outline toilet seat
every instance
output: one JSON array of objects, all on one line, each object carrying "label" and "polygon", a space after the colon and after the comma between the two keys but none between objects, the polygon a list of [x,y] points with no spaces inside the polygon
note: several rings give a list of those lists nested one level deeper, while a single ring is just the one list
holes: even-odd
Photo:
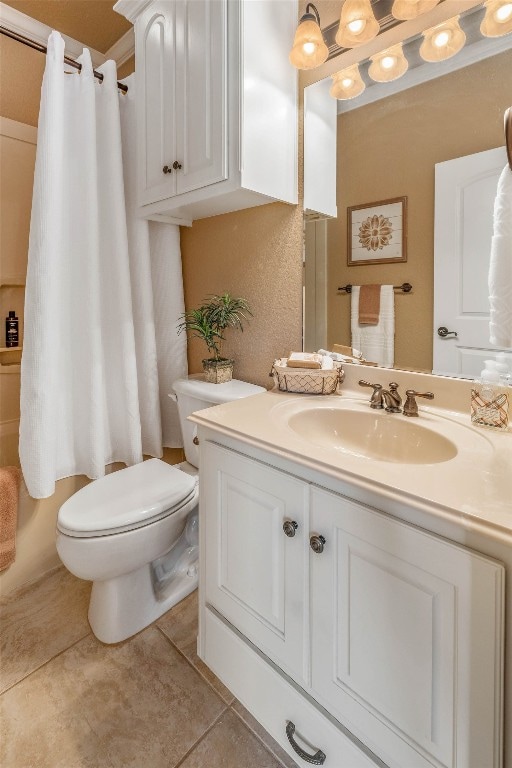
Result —
[{"label": "toilet seat", "polygon": [[179,510],[198,494],[197,478],[193,477],[158,459],[151,459],[133,466],[117,471],[87,485],[67,500],[60,509],[57,524],[58,531],[68,536],[83,538],[105,536],[132,530],[146,526]]}]

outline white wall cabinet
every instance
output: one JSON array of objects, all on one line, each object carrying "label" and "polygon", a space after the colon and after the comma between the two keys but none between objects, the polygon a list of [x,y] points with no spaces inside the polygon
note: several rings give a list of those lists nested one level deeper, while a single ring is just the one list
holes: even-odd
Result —
[{"label": "white wall cabinet", "polygon": [[187,224],[194,219],[279,200],[290,203],[297,203],[297,73],[288,61],[287,54],[297,20],[297,2],[276,3],[266,0],[147,0],[135,4],[130,0],[120,0],[114,8],[135,23],[139,203],[142,215],[149,218],[170,217]]},{"label": "white wall cabinet", "polygon": [[[262,663],[248,655],[243,686],[232,673],[233,658],[243,658],[244,638],[297,684],[341,725],[334,753],[320,742],[317,747],[326,755],[324,766],[375,765],[366,750],[392,768],[498,768],[501,761],[501,698],[503,679],[502,647],[504,568],[498,562],[248,457],[208,441],[201,446],[202,605],[203,657],[276,737],[276,732],[257,691],[251,700],[252,667]],[[283,689],[279,695],[289,704],[289,720],[302,719],[302,733],[314,744],[323,732],[328,743],[333,744],[330,726],[308,734],[308,718],[302,717],[299,703]],[[293,536],[287,536],[282,524],[294,520],[297,524]],[[357,760],[350,753],[356,743],[365,745]],[[293,753],[300,766],[309,762]],[[236,642],[226,627],[236,628]],[[276,680],[276,697],[284,683]],[[352,762],[341,763],[342,753]],[[222,653],[218,644],[232,650]]]}]

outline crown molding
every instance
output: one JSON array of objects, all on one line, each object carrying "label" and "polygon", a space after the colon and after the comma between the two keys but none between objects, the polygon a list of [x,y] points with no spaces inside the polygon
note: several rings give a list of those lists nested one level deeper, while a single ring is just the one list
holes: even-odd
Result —
[{"label": "crown molding", "polygon": [[133,23],[136,19],[153,0],[118,0],[113,7],[114,11],[115,11]]},{"label": "crown molding", "polygon": [[[45,46],[47,45],[49,35],[53,31],[52,28],[27,15],[20,12],[0,1],[0,22],[9,29],[33,40]],[[65,54],[70,57],[75,59],[82,54],[84,47],[87,47],[90,52],[93,65],[96,68],[102,64],[107,60],[105,55],[68,36],[61,33],[65,43]]]},{"label": "crown molding", "polygon": [[115,43],[108,49],[105,55],[106,59],[113,59],[116,63],[118,67],[125,63],[130,58],[135,54],[135,42],[134,29],[132,27]]}]

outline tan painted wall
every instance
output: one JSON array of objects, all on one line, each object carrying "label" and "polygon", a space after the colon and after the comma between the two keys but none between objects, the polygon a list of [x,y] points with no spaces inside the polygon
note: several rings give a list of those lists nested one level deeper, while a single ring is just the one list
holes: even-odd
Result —
[{"label": "tan painted wall", "polygon": [[[249,301],[254,315],[244,332],[228,335],[224,353],[235,357],[235,377],[267,387],[271,383],[268,375],[274,358],[302,348],[301,307],[302,266],[301,261],[302,235],[302,211],[300,207],[276,203],[193,222],[192,228],[181,228],[181,240],[186,308],[198,306],[206,295],[228,291]],[[191,373],[201,371],[201,359],[208,356],[206,348],[197,339],[189,342],[189,368]]]},{"label": "tan painted wall", "polygon": [[[328,223],[329,282],[328,321],[328,342],[348,344],[350,337],[350,300],[348,296],[335,294],[338,285],[367,283],[400,284],[406,281],[413,284],[414,293],[408,295],[396,294],[395,365],[420,370],[432,370],[434,175],[434,164],[503,145],[503,112],[510,104],[512,89],[512,52],[509,51],[466,68],[353,111],[340,115],[338,119],[338,218]],[[346,266],[346,207],[406,195],[408,199],[408,263],[382,265]]]}]

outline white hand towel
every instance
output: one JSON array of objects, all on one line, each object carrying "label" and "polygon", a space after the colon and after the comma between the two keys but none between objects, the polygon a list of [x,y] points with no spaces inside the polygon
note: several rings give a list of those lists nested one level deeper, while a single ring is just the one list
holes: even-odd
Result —
[{"label": "white hand towel", "polygon": [[351,346],[361,351],[365,359],[386,367],[392,367],[394,363],[394,332],[395,328],[394,315],[394,293],[392,285],[381,285],[379,322],[373,326],[359,324],[359,286],[353,286],[351,296]]},{"label": "white hand towel", "polygon": [[490,333],[490,343],[500,347],[512,347],[512,170],[506,165],[499,179],[494,208],[494,235],[492,239],[489,273]]}]

